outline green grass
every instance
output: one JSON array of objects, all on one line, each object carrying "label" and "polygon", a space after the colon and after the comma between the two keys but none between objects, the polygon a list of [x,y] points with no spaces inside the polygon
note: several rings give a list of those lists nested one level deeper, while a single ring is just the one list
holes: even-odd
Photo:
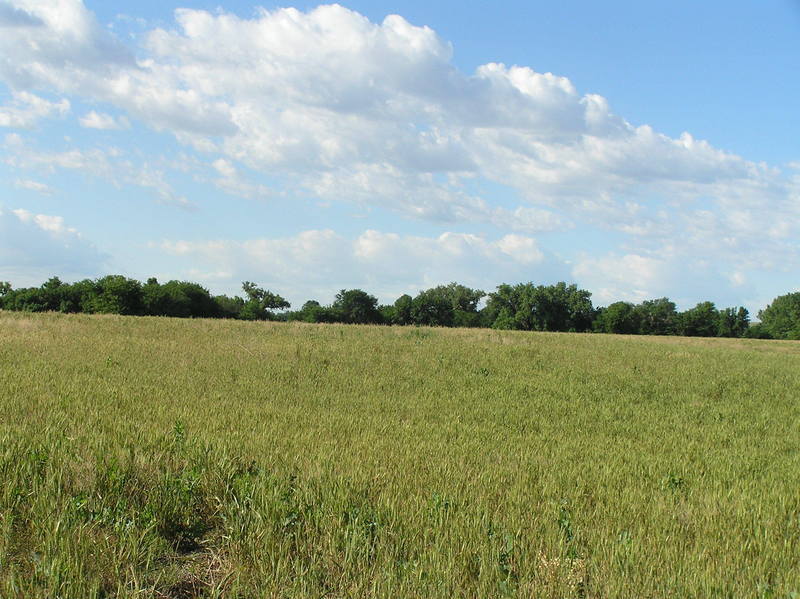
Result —
[{"label": "green grass", "polygon": [[680,598],[800,598],[800,342],[663,338],[509,332],[0,313],[0,598],[198,597],[353,598],[371,597]]}]

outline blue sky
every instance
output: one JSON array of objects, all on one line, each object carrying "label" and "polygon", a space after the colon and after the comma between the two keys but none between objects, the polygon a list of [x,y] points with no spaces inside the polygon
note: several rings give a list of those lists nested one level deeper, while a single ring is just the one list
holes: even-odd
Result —
[{"label": "blue sky", "polygon": [[242,280],[254,280],[298,304],[311,298],[328,303],[340,287],[361,287],[390,302],[401,294],[454,280],[490,291],[501,282],[572,280],[592,291],[596,304],[668,296],[685,308],[703,300],[758,310],[777,295],[798,289],[800,214],[800,119],[795,118],[800,90],[800,3],[790,0],[754,2],[448,2],[354,2],[338,5],[231,2],[152,2],[0,0],[0,278],[17,286],[38,284],[53,274],[69,280],[109,273],[199,281],[215,292],[236,292]]}]

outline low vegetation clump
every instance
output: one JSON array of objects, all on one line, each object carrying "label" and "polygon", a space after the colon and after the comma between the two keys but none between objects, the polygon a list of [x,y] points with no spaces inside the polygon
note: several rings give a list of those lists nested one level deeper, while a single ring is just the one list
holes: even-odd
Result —
[{"label": "low vegetation clump", "polygon": [[715,598],[744,597],[794,599],[800,596],[800,367],[800,345],[790,341],[532,333],[483,329],[442,329],[0,312],[0,598],[318,598],[322,597]]}]

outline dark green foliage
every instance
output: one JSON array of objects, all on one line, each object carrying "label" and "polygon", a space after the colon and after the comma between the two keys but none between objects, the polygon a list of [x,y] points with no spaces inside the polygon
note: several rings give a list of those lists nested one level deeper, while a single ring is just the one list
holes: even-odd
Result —
[{"label": "dark green foliage", "polygon": [[486,294],[482,291],[469,288],[454,282],[447,285],[442,285],[421,292],[412,300],[406,294],[397,301],[403,300],[404,319],[410,324],[429,326],[457,326],[464,327],[479,326],[480,318],[477,308],[479,302]]},{"label": "dark green foliage", "polygon": [[489,294],[486,310],[486,314],[493,328],[544,331],[568,331],[581,332],[590,330],[594,317],[594,309],[591,302],[591,293],[585,290],[578,289],[576,285],[560,282],[555,285],[546,286],[542,285],[536,286],[532,283],[512,285],[499,285],[496,292]]},{"label": "dark green foliage", "polygon": [[404,294],[397,299],[394,304],[394,311],[392,324],[401,325],[408,325],[412,324],[412,318],[411,314],[413,302],[413,298],[409,294]]},{"label": "dark green foliage", "polygon": [[21,288],[23,289],[9,290],[2,298],[2,307],[7,310],[32,312],[47,311],[47,303],[41,290],[36,288]]},{"label": "dark green foliage", "polygon": [[217,306],[217,313],[220,318],[238,318],[244,306],[244,301],[240,296],[229,297],[225,295],[220,295],[213,298]]},{"label": "dark green foliage", "polygon": [[772,337],[776,339],[800,339],[800,292],[795,292],[778,297],[767,307],[759,312],[759,318],[765,331]]},{"label": "dark green foliage", "polygon": [[519,330],[686,336],[800,339],[800,292],[780,296],[759,314],[762,323],[751,325],[748,310],[743,307],[717,309],[713,302],[702,302],[683,312],[677,312],[675,303],[665,297],[634,304],[621,301],[596,309],[592,306],[591,293],[572,284],[538,285],[527,283],[499,285],[480,311],[477,307],[486,293],[454,282],[420,291],[415,297],[404,293],[391,305],[379,305],[376,297],[360,289],[341,290],[331,305],[325,306],[314,300],[307,301],[298,311],[275,313],[291,306],[284,298],[246,281],[241,285],[246,297],[212,296],[207,289],[196,283],[172,280],[162,285],[153,277],[144,284],[120,275],[111,275],[95,280],[84,280],[69,285],[54,276],[39,287],[13,289],[10,283],[0,281],[0,309],[33,312],[51,311],[203,318],[231,318],[247,320],[272,320],[326,323],[406,325],[449,327],[481,327]]},{"label": "dark green foliage", "polygon": [[174,280],[161,285],[154,279],[149,279],[147,284],[143,288],[143,301],[146,314],[157,316],[208,318],[220,316],[220,308],[218,304],[210,294],[208,290],[195,283]]},{"label": "dark green foliage", "polygon": [[454,316],[453,306],[448,299],[434,289],[430,289],[419,294],[413,299],[411,307],[411,323],[424,326],[439,326],[448,327],[453,326]]},{"label": "dark green foliage", "polygon": [[119,275],[109,275],[96,281],[93,295],[88,300],[83,302],[84,311],[99,313],[130,315],[140,315],[144,313],[143,294],[141,282]]},{"label": "dark green foliage", "polygon": [[111,275],[94,281],[86,280],[70,285],[62,283],[58,277],[53,277],[38,288],[24,288],[16,290],[9,290],[3,297],[2,305],[3,309],[35,312],[50,311],[71,312],[110,313],[130,315],[143,314],[142,287],[138,281],[117,275]]},{"label": "dark green foliage", "polygon": [[680,335],[687,336],[694,336],[709,337],[716,336],[719,328],[719,314],[713,302],[702,302],[693,308],[680,314],[677,320],[676,332]]},{"label": "dark green foliage", "polygon": [[615,302],[604,308],[599,309],[594,324],[594,330],[598,332],[620,334],[638,334],[640,326],[640,314],[632,303],[626,302]]},{"label": "dark green foliage", "polygon": [[675,304],[667,298],[659,298],[661,299],[647,300],[636,306],[636,311],[638,315],[640,323],[639,333],[647,335],[669,335],[676,334],[676,328],[678,317]]},{"label": "dark green foliage", "polygon": [[241,286],[247,297],[239,317],[244,320],[270,320],[274,319],[274,315],[273,310],[285,309],[290,307],[290,303],[280,296],[256,286],[254,283],[246,281]]},{"label": "dark green foliage", "polygon": [[741,337],[745,336],[749,328],[750,322],[748,310],[742,306],[737,308],[728,308],[719,311],[717,331],[717,336],[722,337]]},{"label": "dark green foliage", "polygon": [[360,289],[353,289],[351,290],[342,290],[337,294],[334,302],[331,307],[336,317],[336,321],[350,324],[377,324],[383,321],[380,313],[377,308],[377,299],[373,296]]},{"label": "dark green foliage", "polygon": [[303,304],[302,308],[298,311],[292,312],[287,315],[287,320],[292,321],[299,321],[313,323],[328,323],[337,322],[337,315],[334,308],[322,306],[317,300],[309,300]]},{"label": "dark green foliage", "polygon": [[27,288],[12,290],[10,284],[6,288],[3,304],[7,309],[32,312],[49,311],[76,312],[81,310],[80,294],[78,289],[74,289],[78,284],[72,286],[63,284],[58,277],[53,277],[38,288]]},{"label": "dark green foliage", "polygon": [[774,339],[770,333],[764,326],[762,323],[755,323],[757,324],[752,324],[748,327],[743,336],[746,338],[757,339]]},{"label": "dark green foliage", "polygon": [[389,325],[393,324],[395,317],[395,309],[393,305],[378,305],[378,311],[381,316],[381,323]]}]

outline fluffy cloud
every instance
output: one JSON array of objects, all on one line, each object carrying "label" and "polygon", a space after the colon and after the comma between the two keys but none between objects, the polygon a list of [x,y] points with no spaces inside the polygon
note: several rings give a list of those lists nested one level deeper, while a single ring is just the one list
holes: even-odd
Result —
[{"label": "fluffy cloud", "polygon": [[70,111],[70,103],[66,98],[54,103],[28,92],[14,92],[12,101],[8,104],[0,107],[0,127],[28,129],[34,126],[37,122],[54,114],[63,116]]},{"label": "fluffy cloud", "polygon": [[132,54],[104,30],[80,0],[51,0],[47,2],[36,0],[14,0],[0,3],[0,31],[0,77],[16,89],[51,88],[95,94],[104,87],[103,78],[115,76],[118,69],[136,67]]},{"label": "fluffy cloud", "polygon": [[91,111],[84,116],[80,118],[80,123],[82,127],[86,128],[104,130],[111,130],[128,129],[131,125],[127,118],[123,116],[117,119],[110,115],[103,113],[99,113],[95,111]]},{"label": "fluffy cloud", "polygon": [[[742,188],[783,187],[777,172],[724,152],[685,133],[675,140],[644,126],[634,127],[612,112],[603,96],[579,94],[568,79],[522,67],[488,63],[467,76],[451,66],[452,48],[427,27],[416,27],[394,14],[378,24],[339,5],[321,6],[306,13],[291,8],[260,12],[249,20],[229,14],[179,8],[175,14],[177,28],[150,30],[138,61],[100,25],[79,0],[62,0],[45,4],[28,0],[12,0],[6,21],[18,22],[0,44],[7,61],[0,74],[14,88],[41,86],[113,104],[156,129],[171,131],[180,141],[206,151],[219,152],[228,164],[239,162],[329,199],[383,205],[410,217],[442,222],[477,221],[529,232],[563,227],[575,219],[637,232],[661,197],[711,197],[720,202],[738,202]],[[514,209],[498,214],[463,189],[463,180],[476,177],[510,185],[541,211],[533,221]],[[224,178],[220,183],[236,194],[258,195]],[[628,208],[633,197],[640,208],[634,215]],[[88,120],[101,124],[100,114]]]},{"label": "fluffy cloud", "polygon": [[0,280],[12,280],[17,286],[38,285],[51,276],[58,275],[70,280],[96,276],[103,271],[107,257],[86,240],[73,228],[66,225],[62,217],[32,213],[23,209],[9,210],[0,208]]},{"label": "fluffy cloud", "polygon": [[222,240],[205,242],[167,241],[152,245],[152,249],[178,259],[184,268],[184,276],[205,280],[216,288],[235,290],[243,279],[254,279],[282,293],[289,294],[295,303],[314,298],[328,302],[342,287],[360,287],[376,294],[383,301],[393,301],[400,295],[454,280],[491,291],[499,282],[538,279],[556,280],[565,273],[562,265],[544,253],[535,239],[512,233],[492,241],[470,234],[447,233],[434,237],[407,236],[370,230],[365,231],[356,238],[347,238],[331,230],[310,230],[292,237],[272,239],[265,238],[243,241]]},{"label": "fluffy cloud", "polygon": [[[485,247],[519,265],[511,253],[520,251],[533,266],[539,245],[529,247],[523,236],[572,229],[608,233],[619,243],[613,253],[590,254],[593,235],[575,236],[576,273],[610,299],[657,294],[691,262],[704,280],[746,287],[747,272],[800,267],[800,177],[723,151],[686,133],[675,138],[625,121],[599,94],[581,94],[567,78],[523,67],[489,63],[468,74],[452,66],[452,47],[429,28],[415,26],[395,14],[377,24],[337,4],[303,12],[293,9],[261,10],[251,18],[189,9],[176,10],[174,27],[146,31],[139,47],[130,50],[98,23],[80,0],[0,0],[0,77],[15,93],[10,106],[0,109],[0,121],[23,127],[70,107],[32,95],[38,89],[58,96],[71,95],[112,108],[155,130],[169,132],[185,147],[206,154],[199,162],[211,166],[205,179],[230,194],[253,198],[311,194],[325,201],[384,207],[407,218],[422,220],[452,229],[453,223],[479,223],[499,229],[500,239]],[[164,203],[189,204],[168,182],[165,172],[106,150],[75,150],[36,157],[19,149],[8,164],[20,168],[82,168],[106,178],[152,189]],[[365,259],[337,235],[317,231],[307,239],[264,241],[270,252],[285,251],[299,265],[300,252],[333,243],[319,260],[340,271]],[[452,247],[469,247],[478,264],[496,267],[476,241],[419,237],[410,248],[381,234],[381,242],[413,255],[417,246],[452,257]],[[454,261],[445,270],[417,270],[417,279],[436,283],[470,273]],[[224,242],[221,254],[242,256],[257,265],[257,242]],[[94,111],[80,119],[84,126],[106,128],[125,125],[125,121]],[[482,182],[512,189],[520,205],[499,204],[492,193],[480,190]],[[243,178],[248,168],[268,177],[275,190]],[[214,260],[213,272],[235,272],[235,268]],[[339,267],[324,260],[331,254],[343,256]],[[410,281],[410,272],[396,266],[395,275]],[[314,276],[308,262],[302,279]],[[504,275],[503,280],[530,279]]]}]

